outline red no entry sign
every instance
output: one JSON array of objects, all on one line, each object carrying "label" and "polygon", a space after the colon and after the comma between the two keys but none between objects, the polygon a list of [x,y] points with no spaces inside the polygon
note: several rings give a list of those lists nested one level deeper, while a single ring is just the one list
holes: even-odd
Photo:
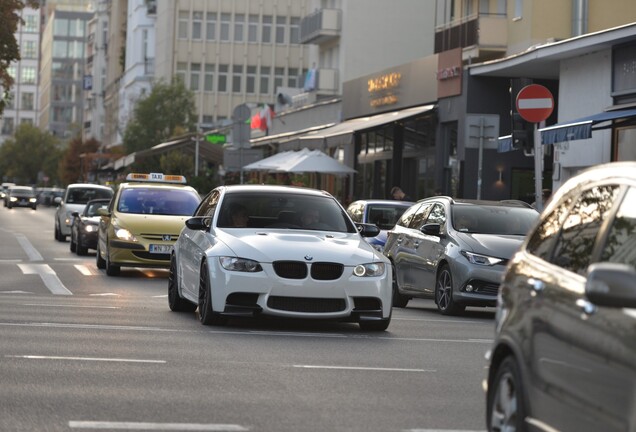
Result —
[{"label": "red no entry sign", "polygon": [[532,123],[537,123],[547,119],[553,111],[554,105],[554,100],[552,94],[546,87],[536,84],[532,84],[522,88],[519,92],[516,98],[516,105],[517,111],[521,116],[525,120]]}]

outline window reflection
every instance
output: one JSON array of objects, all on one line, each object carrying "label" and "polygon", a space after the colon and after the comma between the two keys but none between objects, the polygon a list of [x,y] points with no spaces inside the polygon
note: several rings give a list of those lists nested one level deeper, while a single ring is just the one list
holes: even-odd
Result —
[{"label": "window reflection", "polygon": [[636,268],[636,188],[630,188],[621,204],[611,228],[601,256],[601,261],[606,261],[632,265]]}]

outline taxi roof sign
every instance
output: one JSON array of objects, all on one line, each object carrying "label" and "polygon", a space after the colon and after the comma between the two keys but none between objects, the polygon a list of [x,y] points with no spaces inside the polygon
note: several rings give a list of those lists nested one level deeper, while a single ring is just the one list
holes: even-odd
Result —
[{"label": "taxi roof sign", "polygon": [[185,184],[186,180],[185,176],[181,175],[166,175],[162,173],[129,173],[126,177],[127,181],[153,182],[160,183],[174,183]]}]

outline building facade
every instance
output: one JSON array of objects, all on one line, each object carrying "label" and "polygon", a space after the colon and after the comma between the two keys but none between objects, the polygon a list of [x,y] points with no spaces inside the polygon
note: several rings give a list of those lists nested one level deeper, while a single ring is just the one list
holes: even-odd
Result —
[{"label": "building facade", "polygon": [[105,117],[104,108],[104,96],[106,77],[106,53],[108,29],[107,0],[96,0],[94,6],[94,16],[87,24],[87,34],[86,57],[84,76],[84,109],[83,140],[93,138],[101,142],[103,138]]},{"label": "building facade", "polygon": [[21,60],[12,63],[8,68],[8,72],[14,80],[14,85],[10,92],[11,96],[8,104],[5,108],[0,123],[0,145],[5,140],[13,135],[17,126],[24,123],[37,124],[38,104],[38,85],[40,26],[40,15],[38,10],[26,7],[20,12],[23,22],[19,23],[15,37],[20,49]]}]

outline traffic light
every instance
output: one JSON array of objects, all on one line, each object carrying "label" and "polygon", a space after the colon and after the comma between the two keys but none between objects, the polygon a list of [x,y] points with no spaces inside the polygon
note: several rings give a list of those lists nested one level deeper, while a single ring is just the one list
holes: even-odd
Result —
[{"label": "traffic light", "polygon": [[531,79],[525,78],[515,78],[511,80],[510,88],[511,114],[511,145],[513,149],[522,149],[528,153],[534,150],[534,124],[524,120],[517,111],[516,104],[516,98],[522,88],[533,83]]}]

